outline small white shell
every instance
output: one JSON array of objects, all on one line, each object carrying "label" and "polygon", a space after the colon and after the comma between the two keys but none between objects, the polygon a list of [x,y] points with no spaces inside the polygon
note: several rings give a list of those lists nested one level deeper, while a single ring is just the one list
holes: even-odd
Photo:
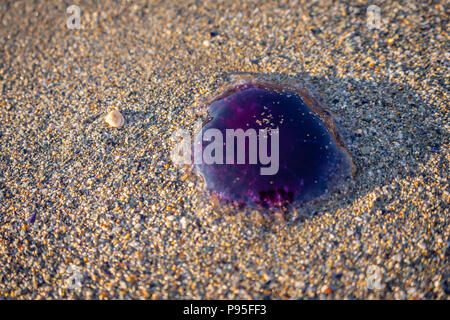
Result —
[{"label": "small white shell", "polygon": [[124,118],[120,112],[116,110],[113,110],[106,115],[105,120],[111,127],[117,128],[123,126],[125,122]]}]

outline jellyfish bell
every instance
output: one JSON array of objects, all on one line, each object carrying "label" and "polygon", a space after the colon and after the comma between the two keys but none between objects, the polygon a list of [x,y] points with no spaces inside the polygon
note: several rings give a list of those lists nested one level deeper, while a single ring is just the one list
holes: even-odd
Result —
[{"label": "jellyfish bell", "polygon": [[320,104],[310,91],[291,82],[276,82],[247,77],[232,83],[207,103],[208,119],[194,139],[195,171],[203,178],[205,189],[211,191],[220,199],[250,206],[277,207],[293,204],[306,203],[319,198],[342,185],[354,174],[355,169],[349,152],[330,112]]}]

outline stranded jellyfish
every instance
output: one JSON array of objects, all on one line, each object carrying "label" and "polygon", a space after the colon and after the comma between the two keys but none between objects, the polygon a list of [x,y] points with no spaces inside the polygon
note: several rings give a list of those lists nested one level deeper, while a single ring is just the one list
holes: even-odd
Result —
[{"label": "stranded jellyfish", "polygon": [[342,184],[351,177],[353,168],[352,161],[344,142],[335,125],[331,113],[322,107],[307,90],[288,83],[277,83],[253,79],[239,80],[208,103],[208,118],[194,140],[194,160],[196,171],[204,178],[205,188],[215,193],[219,198],[241,204],[267,206],[282,206],[291,203],[304,203],[322,196]]}]

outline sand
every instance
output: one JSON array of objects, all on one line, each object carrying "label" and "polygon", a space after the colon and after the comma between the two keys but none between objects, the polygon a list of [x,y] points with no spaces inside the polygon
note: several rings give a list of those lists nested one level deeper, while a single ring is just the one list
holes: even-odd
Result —
[{"label": "sand", "polygon": [[[243,1],[196,1],[140,1],[101,3],[78,1],[81,11],[80,30],[67,28],[67,5],[59,1],[1,1],[0,11],[0,298],[15,299],[300,299],[448,299],[450,266],[449,189],[449,86],[448,17],[443,4],[393,1],[373,2],[380,7],[380,28],[368,30],[367,2]],[[201,189],[201,180],[187,168],[176,168],[170,160],[171,134],[180,127],[192,130],[197,117],[206,117],[200,103],[242,72],[266,80],[291,79],[314,89],[335,115],[358,171],[348,191],[333,194],[305,214],[301,207],[277,212],[238,207],[218,201]],[[126,120],[121,128],[110,128],[103,119],[111,110],[119,110]]]}]

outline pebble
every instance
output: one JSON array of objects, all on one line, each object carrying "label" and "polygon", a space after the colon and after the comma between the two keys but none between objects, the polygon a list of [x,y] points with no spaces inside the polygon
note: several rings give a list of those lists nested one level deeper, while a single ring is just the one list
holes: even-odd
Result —
[{"label": "pebble", "polygon": [[370,153],[370,147],[368,146],[364,146],[361,148],[361,152],[366,155]]}]

